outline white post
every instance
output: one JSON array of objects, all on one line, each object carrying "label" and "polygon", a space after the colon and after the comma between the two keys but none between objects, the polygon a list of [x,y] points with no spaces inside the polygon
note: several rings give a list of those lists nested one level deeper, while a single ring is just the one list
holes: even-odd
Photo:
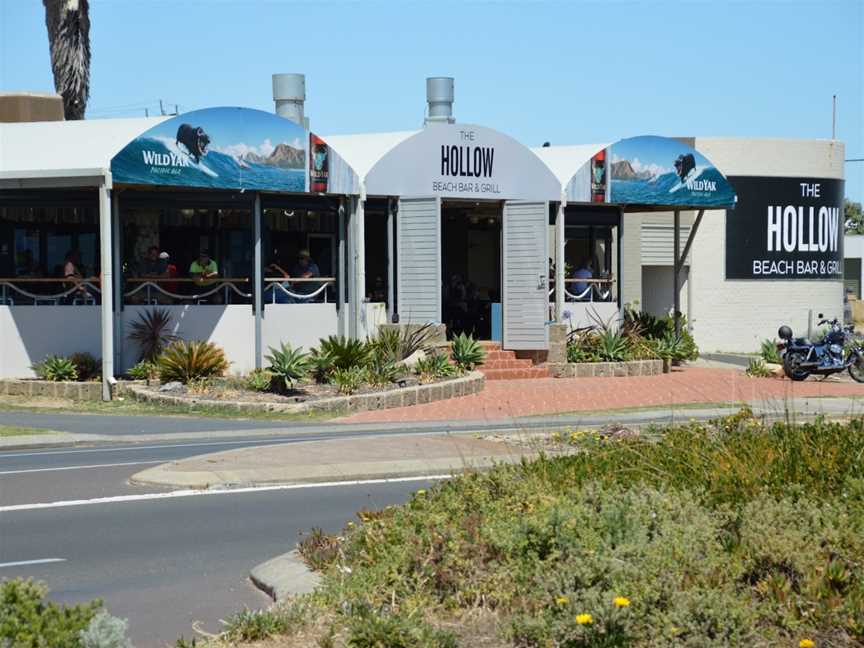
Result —
[{"label": "white post", "polygon": [[365,286],[366,282],[365,265],[365,189],[361,189],[361,195],[354,199],[355,207],[353,216],[354,226],[354,288],[352,296],[353,300],[354,334],[357,339],[362,338],[362,333],[365,297]]},{"label": "white post", "polygon": [[679,293],[681,264],[680,253],[680,211],[676,209],[674,213],[673,252],[673,312],[675,335],[679,336],[681,332],[680,317],[680,291]]},{"label": "white post", "polygon": [[395,199],[389,199],[387,209],[387,221],[386,225],[387,229],[387,308],[388,322],[393,322],[393,318],[395,311],[395,272],[394,257],[395,253],[394,240],[394,223],[396,215],[397,204]]},{"label": "white post", "polygon": [[113,305],[114,297],[113,290],[112,231],[110,178],[107,174],[99,188],[100,255],[101,279],[100,287],[101,293],[101,342],[102,364],[102,400],[111,401],[111,388],[114,381],[114,318]]},{"label": "white post", "polygon": [[556,213],[555,228],[555,274],[554,278],[555,288],[555,321],[560,324],[563,323],[563,315],[565,296],[565,220],[566,199],[563,194]]},{"label": "white post", "polygon": [[262,369],[262,347],[263,303],[262,294],[264,286],[263,277],[262,244],[262,214],[260,194],[256,193],[254,202],[253,215],[254,259],[254,287],[253,291],[254,311],[254,344],[255,356],[254,360],[256,369]]}]

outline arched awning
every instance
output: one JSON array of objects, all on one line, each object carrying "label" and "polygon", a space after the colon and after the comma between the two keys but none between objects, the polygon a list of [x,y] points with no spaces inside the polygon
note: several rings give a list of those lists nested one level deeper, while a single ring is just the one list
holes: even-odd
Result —
[{"label": "arched awning", "polygon": [[606,144],[539,148],[534,150],[556,175],[568,202],[616,204],[631,210],[721,209],[734,207],[737,198],[734,189],[722,173],[703,155],[686,143],[677,139],[657,136],[640,136],[620,140],[612,144]]},{"label": "arched awning", "polygon": [[156,125],[137,136],[112,158],[110,168],[115,184],[141,185],[299,193],[354,193],[358,184],[356,174],[321,138],[309,133],[299,124],[269,112],[239,107],[216,107],[194,111],[173,117]]},{"label": "arched awning", "polygon": [[560,184],[550,169],[530,149],[509,136],[485,127],[467,124],[430,124],[421,131],[364,135],[327,137],[328,141],[359,173],[368,195],[411,197],[437,197],[449,199],[556,201],[560,199]]}]

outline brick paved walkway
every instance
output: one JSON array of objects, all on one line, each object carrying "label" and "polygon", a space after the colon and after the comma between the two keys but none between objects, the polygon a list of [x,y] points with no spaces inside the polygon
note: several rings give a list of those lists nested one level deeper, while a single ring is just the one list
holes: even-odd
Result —
[{"label": "brick paved walkway", "polygon": [[833,379],[823,382],[812,378],[800,383],[774,378],[749,378],[740,370],[687,367],[665,375],[649,377],[549,379],[487,381],[484,391],[479,394],[427,404],[378,411],[362,412],[340,419],[344,422],[376,422],[454,420],[491,420],[559,413],[653,406],[662,407],[676,404],[757,401],[776,401],[780,407],[789,398],[832,396],[851,397],[860,396],[864,402],[864,385]]}]

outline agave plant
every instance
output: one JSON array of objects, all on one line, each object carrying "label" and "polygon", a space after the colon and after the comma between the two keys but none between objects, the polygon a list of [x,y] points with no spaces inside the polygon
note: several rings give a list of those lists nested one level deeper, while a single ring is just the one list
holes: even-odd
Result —
[{"label": "agave plant", "polygon": [[453,339],[451,352],[453,359],[457,366],[463,371],[470,371],[484,362],[486,356],[485,351],[478,341],[471,336],[461,333]]},{"label": "agave plant", "polygon": [[597,351],[602,360],[610,362],[618,362],[627,360],[629,357],[629,352],[627,340],[625,337],[616,331],[610,330],[606,330],[598,335],[597,342]]},{"label": "agave plant", "polygon": [[49,355],[43,361],[32,366],[33,370],[39,379],[58,382],[73,381],[78,380],[78,375],[76,367],[72,360],[68,358],[56,355]]},{"label": "agave plant", "polygon": [[331,336],[325,339],[321,339],[316,353],[329,355],[333,359],[332,369],[347,369],[353,367],[364,367],[368,364],[372,351],[372,346],[364,341],[337,336]]},{"label": "agave plant", "polygon": [[431,354],[419,360],[415,368],[422,381],[426,382],[430,382],[436,379],[452,376],[455,372],[455,367],[451,365],[447,357],[442,354]]},{"label": "agave plant", "polygon": [[153,362],[162,353],[164,349],[179,338],[171,332],[171,315],[167,309],[155,308],[141,313],[138,320],[130,324],[131,331],[126,338],[138,344],[140,350],[139,359]]},{"label": "agave plant", "polygon": [[310,355],[299,348],[295,349],[286,343],[282,343],[278,349],[270,347],[270,355],[264,356],[270,364],[268,369],[274,380],[281,383],[285,390],[292,391],[296,382],[302,380],[308,376],[311,365]]},{"label": "agave plant", "polygon": [[347,395],[355,393],[368,378],[368,370],[364,367],[355,365],[347,368],[338,368],[333,371],[331,377],[331,382],[337,386],[340,393]]},{"label": "agave plant", "polygon": [[430,342],[435,332],[433,324],[428,323],[418,327],[409,326],[389,327],[380,329],[376,337],[370,341],[374,355],[382,356],[393,363],[397,363],[407,358],[419,350],[427,351],[430,347]]},{"label": "agave plant", "polygon": [[178,381],[184,384],[194,381],[222,375],[227,371],[229,364],[222,349],[211,342],[177,340],[168,345],[159,357],[157,362],[161,382],[167,382]]}]

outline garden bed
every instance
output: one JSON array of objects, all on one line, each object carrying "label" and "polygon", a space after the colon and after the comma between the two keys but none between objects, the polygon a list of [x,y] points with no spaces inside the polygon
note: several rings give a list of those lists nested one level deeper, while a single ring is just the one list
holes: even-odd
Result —
[{"label": "garden bed", "polygon": [[237,389],[219,390],[211,386],[200,392],[183,387],[175,392],[161,392],[155,384],[137,383],[129,387],[129,394],[141,401],[174,405],[205,406],[229,409],[236,412],[277,412],[292,413],[323,412],[344,413],[392,408],[432,402],[478,393],[484,388],[485,379],[480,372],[472,371],[463,376],[427,383],[413,384],[409,383],[403,387],[366,387],[352,395],[339,395],[334,385],[322,384],[299,385],[297,391],[286,395]]},{"label": "garden bed", "polygon": [[[0,396],[47,397],[89,401],[102,401],[102,382],[93,380],[84,382],[78,381],[52,381],[33,379],[1,379],[0,384]],[[145,385],[146,381],[118,381],[112,388],[112,397],[124,396],[127,392],[130,385]]]},{"label": "garden bed", "polygon": [[617,362],[549,363],[547,363],[551,376],[558,378],[589,377],[615,377],[638,376],[650,376],[662,374],[664,361],[657,359],[636,360]]}]

